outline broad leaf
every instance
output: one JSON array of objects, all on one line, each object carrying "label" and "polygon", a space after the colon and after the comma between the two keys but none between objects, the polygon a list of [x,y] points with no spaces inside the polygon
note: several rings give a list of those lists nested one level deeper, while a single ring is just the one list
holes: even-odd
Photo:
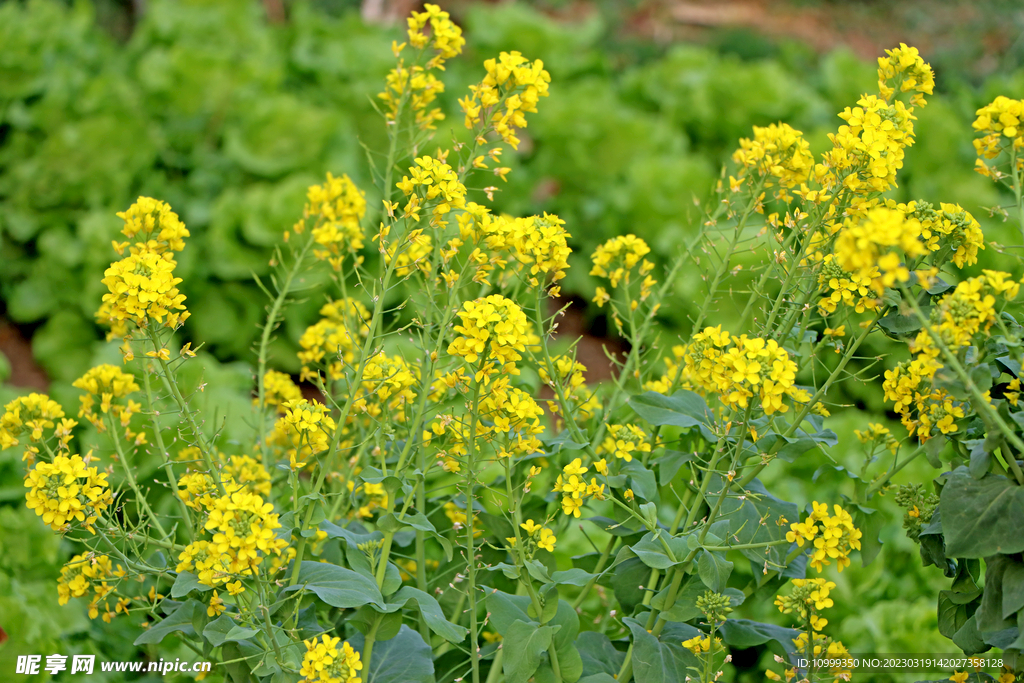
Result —
[{"label": "broad leaf", "polygon": [[554,628],[516,619],[509,627],[503,641],[503,669],[507,683],[526,683],[533,676],[541,662],[541,656],[550,647]]},{"label": "broad leaf", "polygon": [[357,608],[369,603],[384,609],[383,596],[373,580],[363,575],[342,567],[313,561],[304,561],[301,566],[298,585],[287,587],[286,591],[304,588],[313,592],[328,605],[341,608]]},{"label": "broad leaf", "polygon": [[205,611],[205,606],[194,600],[190,600],[181,604],[168,616],[145,631],[134,641],[134,645],[151,644],[159,643],[168,635],[175,632],[182,632],[187,636],[195,636],[196,632],[193,623],[194,612],[198,609]]},{"label": "broad leaf", "polygon": [[955,557],[978,558],[999,554],[1010,554],[1024,551],[1024,535],[1020,531],[1020,520],[1024,519],[1024,489],[1002,476],[990,474],[979,480],[973,478],[966,467],[961,466],[950,474],[941,493],[939,506],[947,556]]},{"label": "broad leaf", "polygon": [[[369,670],[364,669],[361,674],[364,683],[435,683],[435,673],[431,648],[423,639],[419,633],[403,624],[396,636],[388,640],[375,642]],[[356,634],[349,642],[357,652],[362,652],[364,647],[364,638],[362,634]]]}]

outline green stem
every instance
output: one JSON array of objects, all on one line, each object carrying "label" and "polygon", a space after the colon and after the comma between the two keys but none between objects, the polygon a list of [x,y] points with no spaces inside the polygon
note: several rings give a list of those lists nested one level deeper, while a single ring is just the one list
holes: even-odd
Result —
[{"label": "green stem", "polygon": [[[154,359],[159,365],[161,370],[160,377],[166,388],[176,402],[190,429],[211,476],[221,496],[225,494],[225,490],[221,481],[219,469],[215,465],[213,460],[211,446],[197,423],[172,374],[168,362],[158,357]],[[147,331],[155,352],[159,353],[163,347],[152,325]]]},{"label": "green stem", "polygon": [[[126,453],[122,447],[113,414],[107,413],[107,424],[120,462],[124,471],[127,482],[135,494],[137,503],[141,509],[148,516],[159,533],[165,539],[170,538],[150,506],[147,499],[142,493],[135,478],[131,465],[128,461]],[[177,488],[174,493],[177,495]]]},{"label": "green stem", "polygon": [[276,327],[279,316],[290,292],[293,281],[300,271],[304,263],[307,253],[314,241],[311,229],[305,243],[288,272],[285,279],[269,311],[267,320],[264,326],[258,350],[257,395],[259,434],[259,441],[264,467],[269,471],[271,467],[269,449],[266,448],[266,435],[267,427],[264,413],[265,409],[265,378],[268,350],[271,335]]},{"label": "green stem", "polygon": [[[475,515],[473,506],[476,446],[476,436],[481,388],[481,381],[476,381],[475,385],[471,412],[469,416],[470,422],[470,432],[466,450],[467,454],[466,459],[466,500],[467,512],[466,533],[468,596],[470,619],[470,650],[472,677],[473,683],[480,683],[477,610],[475,589],[476,569],[475,555],[474,522]],[[486,362],[486,354],[480,358],[480,367],[483,368]]]},{"label": "green stem", "polygon": [[882,488],[890,481],[892,477],[914,460],[924,452],[924,447],[919,447],[902,461],[897,464],[880,479],[869,487],[865,493],[865,500],[869,499],[872,495]]},{"label": "green stem", "polygon": [[194,532],[192,525],[190,511],[184,500],[179,493],[178,481],[173,469],[172,461],[163,440],[161,427],[158,418],[158,413],[152,390],[150,378],[150,371],[148,367],[143,367],[143,380],[147,401],[147,407],[151,420],[155,442],[163,459],[164,467],[173,497],[177,500],[181,510],[186,533],[190,542],[194,539]]},{"label": "green stem", "polygon": [[375,618],[373,623],[369,631],[365,636],[364,645],[361,661],[363,667],[363,671],[369,672],[372,659],[372,653],[376,637],[376,633],[382,620],[383,615],[378,614]]},{"label": "green stem", "polygon": [[573,610],[578,610],[596,584],[600,575],[603,570],[618,539],[616,536],[611,536],[594,569],[594,575],[584,587],[572,604]]}]

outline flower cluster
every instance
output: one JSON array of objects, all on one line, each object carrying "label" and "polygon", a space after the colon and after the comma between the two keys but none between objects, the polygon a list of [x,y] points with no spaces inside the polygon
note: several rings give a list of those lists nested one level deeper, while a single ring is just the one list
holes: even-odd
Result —
[{"label": "flower cluster", "polygon": [[185,296],[178,291],[177,286],[182,280],[173,276],[176,262],[150,250],[141,250],[113,264],[105,271],[103,281],[109,292],[103,296],[103,302],[108,305],[107,314],[110,320],[120,322],[130,321],[141,327],[147,327],[151,319],[168,327],[177,328],[189,315],[184,305]]},{"label": "flower cluster", "polygon": [[824,163],[815,168],[815,173],[828,189],[845,189],[856,194],[883,192],[896,186],[896,173],[902,166],[906,148],[914,144],[913,107],[908,109],[899,99],[892,103],[873,95],[864,95],[853,108],[847,107],[839,116],[847,123],[839,127],[837,133],[828,135],[834,147],[825,154]]},{"label": "flower cluster", "polygon": [[1020,284],[1005,273],[985,270],[982,275],[960,282],[954,290],[941,298],[931,308],[928,328],[922,330],[910,345],[915,357],[885,372],[883,387],[886,400],[894,402],[894,411],[898,413],[904,426],[923,443],[932,437],[935,429],[946,435],[958,431],[956,420],[965,417],[966,402],[958,400],[934,379],[941,366],[941,345],[953,353],[974,344],[977,335],[987,335],[999,317],[996,308],[997,296],[1009,301],[1018,295]]},{"label": "flower cluster", "polygon": [[362,341],[368,333],[369,312],[363,304],[355,299],[347,298],[325,304],[318,312],[322,317],[317,323],[307,328],[299,339],[300,350],[297,355],[302,366],[300,380],[314,380],[318,377],[317,368],[324,366],[328,380],[338,380],[344,377],[345,367],[354,363]]},{"label": "flower cluster", "polygon": [[1019,154],[1024,148],[1024,128],[1020,125],[1024,116],[1024,100],[1016,100],[1001,95],[991,103],[977,110],[973,128],[982,136],[973,142],[979,158],[976,163],[976,170],[986,176],[997,177],[995,171],[989,168],[982,159],[993,160],[1005,150],[1010,149],[1017,154],[1017,171],[1024,169],[1024,155]]},{"label": "flower cluster", "polygon": [[782,613],[787,614],[794,613],[815,631],[820,631],[828,624],[827,620],[817,615],[818,611],[832,607],[834,603],[830,596],[830,591],[836,587],[836,583],[820,578],[812,579],[792,579],[793,589],[789,596],[777,596],[774,603]]},{"label": "flower cluster", "polygon": [[[526,531],[526,535],[524,541],[524,551],[529,558],[532,558],[535,550],[540,549],[550,552],[554,552],[557,537],[550,529],[529,519],[527,522],[520,524],[520,528]],[[513,549],[517,543],[516,537],[510,537],[505,539]]]},{"label": "flower cluster", "polygon": [[863,219],[849,219],[837,237],[835,245],[835,256],[837,264],[846,272],[852,274],[862,282],[869,281],[871,289],[878,295],[883,294],[884,288],[909,281],[910,273],[905,260],[926,255],[930,252],[921,241],[922,227],[920,221],[897,209],[879,207],[869,210]]},{"label": "flower cluster", "polygon": [[593,498],[597,500],[605,500],[604,484],[599,484],[593,476],[588,484],[584,476],[588,472],[588,468],[583,466],[580,458],[576,458],[563,468],[562,472],[557,478],[553,488],[554,492],[562,494],[561,507],[564,514],[580,518],[580,509],[587,498]]},{"label": "flower cluster", "polygon": [[360,656],[347,641],[342,643],[340,638],[324,634],[319,641],[316,637],[305,642],[306,650],[299,673],[304,677],[300,683],[362,683],[358,673],[363,667]]},{"label": "flower cluster", "polygon": [[892,453],[895,454],[899,447],[899,442],[884,425],[876,423],[868,423],[868,429],[862,430],[854,430],[854,433],[860,443],[865,444],[871,443],[880,444]]},{"label": "flower cluster", "polygon": [[[230,455],[218,454],[219,474],[220,482],[226,493],[245,491],[263,496],[269,496],[271,491],[271,476],[261,462],[248,455]],[[178,480],[178,495],[189,507],[198,511],[209,509],[220,494],[212,477],[207,472],[186,472]]]},{"label": "flower cluster", "polygon": [[385,88],[377,97],[383,101],[386,109],[385,116],[391,121],[396,121],[399,115],[399,110],[402,105],[403,96],[408,96],[408,105],[414,113],[417,126],[422,130],[434,130],[436,122],[446,118],[440,108],[427,109],[435,100],[438,94],[444,92],[444,83],[424,67],[417,65],[407,68],[401,59],[398,65],[388,73],[385,79]]},{"label": "flower cluster", "polygon": [[894,498],[895,503],[906,510],[903,520],[903,526],[907,533],[908,537],[917,542],[923,528],[929,524],[939,504],[939,497],[932,493],[926,493],[920,484],[914,484],[900,486]]},{"label": "flower cluster", "polygon": [[63,531],[73,522],[79,522],[91,533],[95,533],[93,525],[106,508],[113,504],[113,498],[106,478],[108,474],[99,472],[97,468],[88,466],[88,456],[84,459],[78,455],[69,456],[64,454],[55,456],[52,463],[39,462],[27,474],[24,484],[29,490],[26,495],[27,507],[34,510],[54,531]]},{"label": "flower cluster", "polygon": [[118,401],[141,389],[133,376],[112,365],[104,364],[90,369],[87,373],[74,382],[73,386],[86,392],[80,398],[81,405],[78,415],[87,419],[101,431],[105,431],[107,426],[104,422],[104,416],[109,415],[120,422],[121,426],[125,428],[127,440],[140,435],[135,435],[128,427],[131,416],[141,411],[141,405],[132,400]]},{"label": "flower cluster", "polygon": [[[100,321],[112,327],[112,334],[126,334],[128,322],[133,322],[140,327],[148,327],[150,319],[167,327],[176,328],[188,318],[189,314],[183,303],[186,298],[176,288],[182,279],[174,277],[175,262],[171,254],[184,248],[183,238],[190,234],[167,204],[142,196],[127,211],[118,214],[125,222],[123,233],[134,240],[127,257],[112,264],[105,272],[103,282],[109,289],[96,316]],[[114,241],[114,247],[120,256],[130,242],[120,243]]]},{"label": "flower cluster", "polygon": [[[533,287],[541,286],[541,281],[549,279],[553,284],[564,278],[569,265],[567,259],[571,252],[566,240],[572,236],[564,229],[564,222],[555,215],[546,213],[541,217],[514,218],[502,216],[491,219],[489,215],[480,225],[480,233],[488,249],[496,253],[508,253],[510,257],[523,266],[527,281]],[[552,295],[557,297],[557,289]]]},{"label": "flower cluster", "polygon": [[[807,632],[803,632],[792,641],[796,652],[802,654],[810,652],[813,659],[820,659],[829,660],[828,673],[832,676],[834,683],[848,683],[851,679],[851,669],[855,661],[849,656],[849,652],[842,642],[831,638],[812,630],[811,634],[813,638],[809,638]],[[797,678],[798,669],[791,667],[785,670],[784,678],[787,683]],[[783,681],[783,676],[771,670],[766,670],[766,677],[772,681]],[[804,673],[804,680],[820,680]]]},{"label": "flower cluster", "polygon": [[[635,268],[639,265],[638,274],[644,278],[641,283],[640,300],[646,300],[656,282],[649,274],[654,268],[654,264],[645,258],[650,249],[644,240],[634,235],[626,235],[611,239],[597,248],[592,256],[593,266],[589,274],[609,279],[612,289],[618,288],[621,282],[628,288]],[[603,287],[597,287],[594,301],[601,307],[610,300],[610,296]],[[632,306],[636,309],[637,303],[634,299]]]},{"label": "flower cluster", "polygon": [[724,406],[746,408],[751,397],[758,399],[766,415],[788,412],[789,406],[782,400],[787,397],[794,401],[805,402],[810,398],[807,392],[794,384],[797,367],[788,354],[775,340],[732,336],[718,327],[709,327],[694,335],[684,354],[685,367],[684,372],[696,387],[705,392],[715,392]]},{"label": "flower cluster", "polygon": [[[1020,283],[1006,273],[984,269],[983,275],[965,280],[959,283],[953,292],[946,295],[931,309],[929,326],[932,332],[940,337],[942,343],[955,353],[962,347],[970,345],[975,335],[988,333],[998,314],[995,308],[998,296],[1007,301],[1014,299],[1019,293]],[[940,352],[928,330],[922,330],[912,345],[913,352],[937,358]]]},{"label": "flower cluster", "polygon": [[4,450],[21,444],[20,438],[26,436],[33,443],[40,443],[44,437],[44,430],[56,429],[55,421],[64,418],[65,413],[59,404],[44,394],[32,393],[14,399],[5,405],[4,413],[0,419],[0,450]]},{"label": "flower cluster", "polygon": [[525,456],[542,451],[542,445],[538,437],[544,430],[541,420],[543,410],[528,393],[508,385],[507,377],[488,384],[486,395],[480,400],[479,413],[480,417],[487,422],[478,425],[477,434],[486,438],[499,440],[498,457]]},{"label": "flower cluster", "polygon": [[603,441],[595,451],[599,454],[610,454],[626,462],[632,461],[634,455],[650,454],[652,447],[648,440],[648,436],[642,428],[632,424],[626,425],[608,424],[607,433]]},{"label": "flower cluster", "polygon": [[419,211],[425,202],[433,202],[432,213],[433,223],[443,228],[447,224],[442,217],[453,209],[465,208],[466,188],[453,168],[442,160],[426,156],[415,158],[415,165],[409,168],[409,174],[395,185],[410,199],[404,208],[405,215],[413,220],[419,220]]},{"label": "flower cluster", "polygon": [[102,618],[108,624],[116,614],[125,611],[127,600],[119,600],[113,609],[109,604],[108,597],[116,588],[109,582],[125,578],[125,572],[120,564],[114,566],[108,555],[100,555],[90,552],[75,556],[62,567],[58,582],[58,603],[65,606],[70,599],[85,597],[91,592],[93,596],[90,600],[88,608],[89,617],[93,619],[100,615],[100,608],[103,608]]},{"label": "flower cluster", "polygon": [[415,388],[419,382],[419,369],[410,365],[400,356],[388,356],[381,352],[366,361],[363,371],[361,396],[354,404],[353,409],[376,419],[385,414],[397,423],[404,423],[407,418],[406,408],[412,405],[416,398]]},{"label": "flower cluster", "polygon": [[[462,29],[451,21],[449,13],[441,10],[439,6],[427,2],[422,12],[413,11],[407,20],[408,26],[408,41],[415,49],[424,49],[429,45],[437,54],[428,68],[441,68],[444,60],[460,55],[466,40],[462,36]],[[429,25],[431,32],[429,36],[422,30]]]},{"label": "flower cluster", "polygon": [[[129,248],[133,254],[144,250],[159,254],[164,254],[171,251],[182,251],[185,245],[184,238],[189,237],[190,233],[167,203],[148,197],[141,197],[126,211],[115,214],[126,222],[121,232],[135,243]],[[119,243],[114,240],[113,245],[118,254],[122,256],[124,248],[129,247],[129,242]]]},{"label": "flower cluster", "polygon": [[932,94],[934,86],[934,74],[932,68],[921,58],[918,50],[901,42],[900,47],[886,50],[886,57],[878,57],[878,85],[880,93],[886,101],[890,101],[897,92],[903,93],[912,92],[911,105],[923,107],[927,104],[923,94]]},{"label": "flower cluster", "polygon": [[[570,357],[563,355],[558,355],[551,358],[551,362],[554,372],[554,378],[549,372],[547,367],[542,365],[539,369],[540,378],[543,383],[553,389],[560,386],[572,416],[584,420],[588,420],[601,408],[601,404],[595,393],[589,390],[586,385],[585,374],[587,370],[586,366]],[[560,414],[561,408],[558,400],[549,400],[547,404],[548,410],[555,415]]]},{"label": "flower cluster", "polygon": [[812,512],[805,521],[792,523],[785,539],[790,543],[795,542],[802,548],[807,542],[814,546],[809,564],[820,572],[823,566],[831,564],[831,560],[836,560],[839,571],[850,564],[849,556],[852,551],[860,549],[862,533],[855,527],[851,516],[839,504],[834,505],[834,515],[829,515],[828,505],[814,501]]},{"label": "flower cluster", "polygon": [[[195,573],[202,584],[213,586],[228,582],[234,576],[252,574],[267,555],[279,555],[288,542],[275,536],[275,530],[281,526],[271,504],[265,503],[260,496],[244,490],[228,494],[212,500],[204,528],[212,533],[212,540],[198,540],[188,545],[180,555],[176,572],[189,571]],[[237,582],[227,587],[236,593],[243,589]]]},{"label": "flower cluster", "polygon": [[[284,404],[290,401],[301,400],[302,392],[289,375],[275,370],[268,370],[265,374],[263,380],[265,405],[274,408],[279,412],[285,412]],[[259,400],[254,398],[254,405]]]},{"label": "flower cluster", "polygon": [[[520,307],[512,301],[497,294],[464,303],[458,314],[461,322],[453,328],[458,335],[448,348],[448,354],[464,357],[467,362],[472,364],[483,358],[490,367],[494,360],[506,366],[506,370],[513,372],[515,362],[521,359],[521,354],[527,347],[529,326],[526,316]],[[490,370],[484,369],[485,374],[490,374]]]},{"label": "flower cluster", "polygon": [[337,426],[327,407],[318,402],[303,399],[290,401],[284,404],[284,414],[276,423],[270,441],[275,444],[286,445],[291,467],[296,470],[305,467],[309,459],[317,454],[327,450]]},{"label": "flower cluster", "polygon": [[[336,271],[340,270],[346,254],[353,255],[357,264],[362,262],[362,257],[356,255],[363,247],[364,236],[360,223],[366,212],[365,192],[359,190],[347,175],[336,177],[329,173],[324,184],[308,187],[305,217],[313,219],[312,236],[316,246],[313,253],[316,258],[328,261]],[[300,231],[305,227],[300,223],[295,230]]]},{"label": "flower cluster", "polygon": [[535,113],[540,98],[548,96],[550,77],[541,60],[530,61],[517,51],[499,53],[499,58],[486,60],[484,66],[487,74],[481,83],[470,87],[471,95],[458,100],[465,115],[465,126],[470,129],[488,119],[486,113],[494,109],[488,121],[498,135],[514,149],[518,149],[520,140],[516,135],[517,130],[527,127],[525,113]]},{"label": "flower cluster", "polygon": [[805,183],[814,166],[814,159],[809,150],[809,143],[804,139],[801,131],[796,130],[783,122],[765,127],[753,126],[753,139],[744,138],[740,140],[740,147],[733,155],[733,160],[740,166],[739,179],[731,179],[731,185],[735,186],[749,175],[755,174],[763,180],[761,187],[769,188],[777,184],[779,188],[777,194],[778,198],[788,202],[793,199],[788,190]]},{"label": "flower cluster", "polygon": [[418,271],[426,275],[432,270],[433,266],[430,258],[433,254],[433,241],[430,235],[417,228],[409,232],[402,244],[392,244],[387,247],[383,254],[386,266],[395,260],[394,273],[396,277],[405,278]]}]

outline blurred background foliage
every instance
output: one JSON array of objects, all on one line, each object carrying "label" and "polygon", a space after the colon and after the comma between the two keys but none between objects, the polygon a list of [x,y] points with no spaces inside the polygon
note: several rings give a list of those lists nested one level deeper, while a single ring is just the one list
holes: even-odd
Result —
[{"label": "blurred background foliage", "polygon": [[[265,300],[252,278],[269,274],[271,248],[300,215],[306,188],[328,172],[347,173],[374,198],[364,147],[380,149],[385,138],[374,99],[394,59],[389,48],[411,3],[320,1],[137,2],[0,2],[0,375],[2,403],[30,388],[46,389],[73,414],[78,401],[69,383],[97,362],[118,362],[93,321],[121,212],[140,194],[167,200],[193,233],[177,267],[192,316],[180,340],[205,344],[206,401],[244,421],[253,347]],[[516,214],[558,213],[573,234],[576,254],[563,290],[577,305],[578,327],[601,338],[608,328],[593,305],[587,257],[596,245],[617,234],[634,233],[646,239],[663,265],[674,258],[702,218],[701,208],[729,155],[752,126],[783,120],[804,131],[817,153],[826,148],[838,112],[875,86],[875,67],[869,58],[901,40],[918,46],[937,70],[938,93],[921,112],[896,199],[958,202],[975,214],[993,243],[1016,242],[1002,217],[985,209],[1007,203],[992,183],[973,173],[972,112],[996,95],[1024,93],[1024,15],[1016,3],[866,2],[567,2],[481,4],[463,0],[445,4],[468,36],[467,55],[450,63],[442,102],[449,114],[435,138],[443,146],[462,122],[454,101],[481,75],[481,60],[512,48],[544,61],[552,76],[551,96],[531,121],[518,155],[505,155],[513,171],[495,199],[496,208]],[[21,464],[0,453],[0,629],[2,672],[18,653],[94,652],[107,659],[132,659],[131,635],[90,625],[80,605],[56,606],[55,578],[68,553],[22,504]],[[852,652],[942,652],[953,647],[937,634],[934,595],[943,585],[938,570],[922,568],[892,504],[876,531],[886,543],[879,560],[841,574],[833,624]],[[807,457],[770,483],[786,500],[837,499],[844,490],[845,471],[863,460],[852,432],[883,410],[880,381],[851,387],[834,399],[859,406],[830,421],[841,444],[823,457]],[[272,357],[276,368],[296,373],[295,342],[323,301],[315,297],[290,308]],[[695,275],[678,279],[676,300],[663,312],[664,341],[688,333],[690,306],[701,298],[701,279]],[[928,480],[935,473],[922,462],[906,469],[899,481]],[[772,620],[770,602],[744,607],[752,618]],[[1008,264],[991,246],[975,269]],[[18,339],[30,340],[32,354],[19,353]],[[740,679],[761,680],[761,673],[751,668]],[[877,341],[867,357],[887,351]]]}]

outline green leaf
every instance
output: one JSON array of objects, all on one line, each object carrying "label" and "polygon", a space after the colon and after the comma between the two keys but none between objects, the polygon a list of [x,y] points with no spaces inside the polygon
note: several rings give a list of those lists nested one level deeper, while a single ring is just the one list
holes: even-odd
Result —
[{"label": "green leaf", "polygon": [[[629,547],[643,563],[653,569],[664,570],[681,561],[687,554],[686,539],[681,537],[670,537],[666,539],[676,558],[675,562],[669,557],[660,540],[656,538],[654,532],[649,532],[638,542]],[[660,530],[660,534],[667,536],[667,532]]]},{"label": "green leaf", "polygon": [[714,424],[714,419],[704,399],[694,392],[683,390],[670,397],[655,392],[649,391],[629,399],[628,403],[639,416],[654,426],[666,426],[689,427]]},{"label": "green leaf", "polygon": [[550,646],[554,628],[550,626],[538,626],[534,623],[516,619],[509,628],[503,639],[503,669],[507,683],[526,683],[533,676],[541,662],[541,656]]},{"label": "green leaf", "polygon": [[[729,520],[730,532],[727,544],[735,543],[742,544],[763,543],[783,540],[789,526],[777,523],[781,517],[790,520],[799,519],[799,509],[797,505],[777,498],[768,492],[760,480],[755,479],[746,486],[746,492],[742,499],[738,496],[728,496],[723,500],[720,518]],[[783,545],[764,548],[740,550],[742,554],[753,562],[762,563],[767,560],[774,564],[783,565],[788,552],[788,547]],[[717,492],[708,495],[713,499],[722,488],[722,478],[716,475],[710,486]]]},{"label": "green leaf", "polygon": [[938,597],[937,615],[938,619],[938,631],[947,638],[953,638],[958,631],[965,625],[968,619],[972,617],[978,603],[977,597],[982,593],[978,591],[970,593],[961,593],[953,591],[940,591]]},{"label": "green leaf", "polygon": [[620,472],[627,474],[630,480],[629,486],[633,489],[635,494],[644,500],[653,501],[657,499],[658,491],[657,481],[653,472],[647,469],[637,460],[634,460],[623,464],[620,468]]},{"label": "green leaf", "polygon": [[195,636],[196,632],[193,626],[193,617],[196,609],[205,610],[205,605],[194,600],[190,600],[181,604],[171,614],[145,631],[134,641],[133,645],[154,644],[160,643],[167,635],[176,632],[182,632],[187,636]]},{"label": "green leaf", "polygon": [[720,592],[724,589],[733,568],[733,563],[726,560],[723,554],[713,551],[703,550],[698,561],[698,573],[702,582],[713,591]]},{"label": "green leaf", "polygon": [[[405,625],[401,625],[396,635],[388,640],[376,642],[368,671],[364,668],[362,675],[364,683],[435,683],[435,672],[431,648],[423,639],[419,633]],[[362,634],[357,634],[348,642],[358,653],[363,651],[365,640]]]},{"label": "green leaf", "polygon": [[354,608],[369,604],[373,604],[383,609],[384,605],[383,597],[376,584],[372,579],[348,569],[334,565],[311,561],[303,561],[301,565],[298,584],[285,590],[296,590],[304,588],[313,592],[324,602],[332,606],[342,608]]},{"label": "green leaf", "polygon": [[398,603],[403,606],[411,600],[416,602],[428,626],[434,633],[451,642],[458,643],[465,639],[468,629],[450,622],[446,619],[436,599],[427,593],[411,586],[403,586],[389,601],[389,605]]},{"label": "green leaf", "polygon": [[878,321],[878,325],[890,336],[897,339],[907,339],[914,336],[920,331],[921,327],[920,321],[916,314],[910,315],[904,315],[895,311],[891,311]]},{"label": "green leaf", "polygon": [[231,631],[237,627],[237,624],[229,614],[223,614],[211,621],[205,628],[202,633],[204,638],[216,647],[220,646],[225,642],[229,640],[228,635]]},{"label": "green leaf", "polygon": [[993,632],[1011,628],[1016,625],[1016,614],[1012,619],[1004,618],[1003,611],[1004,594],[1003,587],[1006,570],[1017,563],[1013,558],[1003,555],[997,555],[985,559],[986,567],[985,571],[984,590],[979,608],[975,614],[978,630],[984,632]]},{"label": "green leaf", "polygon": [[1002,614],[1005,618],[1024,609],[1024,564],[1015,562],[1006,568],[1003,578],[1003,585]]},{"label": "green leaf", "polygon": [[693,454],[670,450],[653,462],[658,468],[659,483],[662,487],[668,485],[674,478],[682,466],[693,459]]},{"label": "green leaf", "polygon": [[557,584],[570,585],[581,587],[585,586],[595,575],[578,568],[573,568],[568,570],[552,572],[551,577],[552,581]]},{"label": "green leaf", "polygon": [[581,681],[586,681],[587,677],[602,673],[611,676],[617,675],[625,658],[625,653],[618,651],[605,634],[594,631],[586,631],[578,635],[575,644],[581,658],[582,666]]},{"label": "green leaf", "polygon": [[690,667],[698,667],[698,661],[694,655],[679,644],[663,642],[648,632],[637,619],[627,618],[622,621],[629,627],[633,637],[633,652],[632,659],[634,679],[646,683],[676,683],[684,681]]},{"label": "green leaf", "polygon": [[651,569],[637,557],[631,557],[615,566],[611,581],[615,596],[625,613],[631,613],[634,607],[643,600],[644,589],[640,587],[647,583],[651,574]]},{"label": "green leaf", "polygon": [[485,598],[487,610],[490,614],[490,621],[499,634],[506,638],[508,630],[515,621],[532,622],[526,611],[531,602],[529,596],[516,596],[491,588],[485,588]]},{"label": "green leaf", "polygon": [[194,589],[203,592],[212,590],[212,587],[200,583],[197,576],[189,572],[179,572],[171,589],[171,597],[177,599],[185,596]]},{"label": "green leaf", "polygon": [[939,509],[942,516],[942,528],[945,539],[947,556],[973,558],[987,557],[998,553],[1009,554],[1024,551],[1024,534],[1020,533],[1020,520],[1024,518],[1024,488],[1018,486],[1005,477],[991,474],[979,480],[973,478],[966,467],[961,466],[950,474],[941,492]]},{"label": "green leaf", "polygon": [[776,654],[785,657],[791,652],[793,639],[797,637],[800,632],[794,629],[781,627],[773,624],[763,623],[745,619],[727,619],[720,628],[723,640],[729,645],[738,649],[744,649],[764,644],[768,644]]}]

